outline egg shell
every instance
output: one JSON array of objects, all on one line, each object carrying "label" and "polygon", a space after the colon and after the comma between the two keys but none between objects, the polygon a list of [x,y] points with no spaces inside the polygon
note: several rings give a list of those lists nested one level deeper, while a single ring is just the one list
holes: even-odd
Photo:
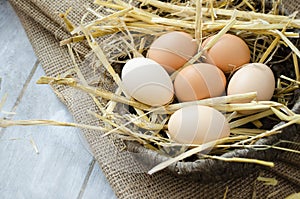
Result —
[{"label": "egg shell", "polygon": [[[224,34],[224,35],[220,37],[218,41],[204,54],[206,58],[206,62],[217,66],[225,73],[229,73],[233,71],[235,69],[245,64],[250,62],[250,52],[249,48],[245,42],[240,38],[237,36],[230,34]],[[203,42],[202,47],[203,47],[215,36],[212,36],[208,38]]]},{"label": "egg shell", "polygon": [[157,62],[164,67],[167,72],[171,73],[181,67],[191,58],[196,54],[198,47],[197,43],[194,41],[192,36],[184,32],[174,31],[175,32],[170,32],[160,36],[151,44],[150,48],[147,53],[147,57]]},{"label": "egg shell", "polygon": [[132,97],[141,102],[148,105],[155,106],[160,106],[166,104],[172,100],[174,95],[174,91],[173,86],[171,79],[166,71],[156,62],[150,59],[146,58],[133,58],[127,62],[124,66],[122,70],[122,83],[126,92]]},{"label": "egg shell", "polygon": [[222,138],[230,136],[230,128],[228,123],[224,115],[215,109],[210,107],[198,105],[193,105],[182,108],[173,113],[170,118],[168,124],[168,133],[171,138],[175,141],[179,143],[186,144],[201,144],[209,142]]},{"label": "egg shell", "polygon": [[213,65],[205,63],[199,63],[192,65],[188,66],[179,72],[176,77],[174,82],[174,86],[175,94],[178,100],[182,102],[198,100],[211,97],[215,97],[220,96],[225,93],[226,78],[223,72],[217,67]]},{"label": "egg shell", "polygon": [[[228,95],[239,94],[250,92],[257,92],[257,97],[256,99],[260,101],[270,100],[271,99],[275,89],[275,80],[274,75],[272,71],[267,65],[260,63],[249,63],[251,64],[247,64],[240,69],[236,72],[234,74],[230,80],[228,85],[227,92]],[[249,101],[244,101],[247,102]]]}]

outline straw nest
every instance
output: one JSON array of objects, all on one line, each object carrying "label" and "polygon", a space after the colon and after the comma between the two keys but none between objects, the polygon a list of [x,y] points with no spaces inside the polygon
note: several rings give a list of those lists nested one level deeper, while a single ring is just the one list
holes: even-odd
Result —
[{"label": "straw nest", "polygon": [[[174,0],[167,2],[163,2],[156,0],[138,0],[130,3],[119,0],[106,1],[94,0],[95,7],[86,7],[87,12],[80,22],[71,22],[68,17],[69,10],[61,16],[72,36],[60,42],[62,46],[67,45],[77,71],[77,78],[69,76],[55,77],[41,77],[38,83],[66,85],[89,93],[102,113],[90,113],[102,121],[103,126],[96,126],[40,120],[36,121],[15,121],[1,120],[0,126],[5,127],[13,125],[39,125],[44,124],[70,126],[104,131],[104,136],[114,135],[124,140],[127,144],[127,150],[134,152],[144,164],[150,166],[149,174],[168,168],[174,173],[181,175],[194,174],[192,178],[209,178],[211,174],[205,174],[223,167],[214,175],[229,176],[228,172],[234,172],[242,168],[252,168],[256,165],[274,166],[272,159],[278,151],[288,151],[295,154],[300,152],[285,147],[285,143],[300,144],[285,140],[286,136],[296,136],[300,117],[297,103],[299,90],[300,78],[298,64],[300,53],[297,47],[299,35],[300,19],[296,19],[296,13],[286,13],[281,1],[228,0],[218,1],[209,0],[191,1],[184,1]],[[185,65],[193,64],[203,56],[203,51],[209,49],[219,37],[228,32],[237,35],[245,40],[251,51],[251,62],[258,62],[267,64],[273,71],[277,81],[276,89],[272,101],[256,101],[256,92],[239,95],[225,96],[184,103],[172,103],[162,107],[151,107],[134,100],[124,93],[120,77],[119,66],[125,63],[129,58],[144,56],[152,41],[163,33],[176,30],[191,33],[199,44],[210,35],[217,35]],[[166,124],[171,114],[180,108],[192,104],[198,104],[212,107],[223,112],[229,122],[231,130],[230,137],[199,145],[188,145],[178,144],[166,136]],[[97,58],[93,62],[98,62],[100,67],[105,68],[113,82],[109,89],[89,85],[80,73],[76,61],[76,56],[71,48],[78,42],[83,42],[89,46],[93,55]],[[251,115],[242,115],[237,112],[244,110],[251,110]],[[249,103],[236,103],[244,99],[253,100]],[[210,148],[210,153],[201,153]],[[176,71],[171,78],[176,76]]]}]

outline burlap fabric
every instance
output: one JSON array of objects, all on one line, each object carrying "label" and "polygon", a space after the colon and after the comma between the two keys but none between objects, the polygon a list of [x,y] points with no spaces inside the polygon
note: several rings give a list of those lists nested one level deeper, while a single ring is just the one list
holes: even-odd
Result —
[{"label": "burlap fabric", "polygon": [[[100,132],[82,129],[82,131],[88,143],[90,148],[101,167],[118,198],[223,198],[224,194],[227,188],[227,198],[283,198],[295,192],[300,192],[300,158],[298,154],[285,152],[276,152],[275,156],[270,158],[275,160],[275,168],[271,168],[255,167],[255,169],[245,171],[244,176],[236,177],[232,176],[227,170],[236,167],[232,164],[224,164],[223,170],[216,170],[216,176],[226,174],[229,179],[211,182],[193,181],[177,177],[167,172],[163,171],[150,176],[143,172],[142,165],[136,162],[130,153],[122,152],[118,147],[121,143],[116,143],[107,137],[102,137]],[[92,4],[91,0],[84,1],[78,0],[69,1],[65,0],[60,1],[10,0],[20,18],[35,51],[47,75],[51,76],[55,76],[66,73],[74,68],[66,47],[59,47],[59,41],[69,36],[62,21],[58,16],[58,14],[66,11],[70,6],[74,10],[69,14],[72,21],[80,21],[80,18],[85,11],[83,5]],[[94,125],[98,125],[98,120],[88,114],[86,110],[98,111],[93,101],[90,96],[81,92],[68,87],[59,86],[53,88],[60,100],[65,103],[77,122],[87,124]],[[89,68],[87,64],[83,63],[80,66],[81,71],[88,82],[93,80],[94,76],[105,77],[106,75],[104,71],[94,71]],[[276,178],[278,182],[277,186],[266,185],[261,181],[256,180],[258,176]],[[299,1],[285,1],[287,10],[298,10],[299,6]],[[85,55],[89,52],[86,46],[78,44],[75,48],[81,55]],[[296,127],[294,127],[291,140],[298,142],[300,141],[300,137]],[[240,171],[242,168],[236,164],[237,167]],[[299,150],[299,146],[293,146]],[[103,87],[106,82],[102,82]],[[241,174],[244,172],[236,171]]]}]

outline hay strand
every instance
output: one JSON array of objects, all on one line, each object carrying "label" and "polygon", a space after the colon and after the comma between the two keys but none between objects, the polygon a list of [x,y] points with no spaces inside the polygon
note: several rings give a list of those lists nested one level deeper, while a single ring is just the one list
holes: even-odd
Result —
[{"label": "hay strand", "polygon": [[[192,1],[188,3],[178,1],[164,2],[156,0],[139,0],[140,5],[120,0],[105,1],[101,0],[95,0],[94,4],[105,10],[105,14],[101,14],[91,8],[86,7],[87,12],[82,18],[79,26],[75,27],[67,16],[71,9],[60,15],[72,36],[60,42],[60,45],[67,45],[78,79],[66,77],[41,77],[36,83],[41,84],[51,84],[64,85],[88,93],[97,105],[101,114],[89,111],[87,112],[99,120],[99,126],[59,122],[48,120],[26,120],[12,121],[1,119],[0,126],[5,127],[17,125],[45,125],[68,126],[101,131],[105,137],[114,134],[123,139],[138,142],[148,149],[169,155],[167,151],[180,147],[180,154],[156,166],[147,173],[151,174],[196,154],[198,158],[208,158],[220,161],[250,163],[273,167],[273,163],[268,161],[235,157],[227,158],[222,156],[225,152],[241,148],[261,150],[273,149],[296,153],[300,152],[274,145],[254,145],[256,140],[282,132],[282,129],[294,124],[300,124],[300,115],[294,113],[286,106],[294,95],[294,91],[299,88],[300,80],[298,61],[300,57],[300,50],[291,42],[291,38],[299,38],[299,34],[295,29],[300,28],[300,19],[295,18],[296,12],[289,16],[279,15],[279,1],[274,3],[271,11],[266,10],[266,6],[264,0],[262,6],[262,12],[258,12],[253,1],[243,0],[234,6],[230,1],[218,2],[210,0]],[[112,66],[116,63],[125,63],[126,59],[145,55],[149,47],[148,36],[155,38],[169,31],[184,31],[194,36],[198,46],[198,51],[188,62],[170,76],[173,81],[180,70],[205,58],[204,54],[226,33],[235,34],[244,39],[249,46],[253,62],[270,63],[277,64],[292,60],[295,79],[282,75],[278,78],[276,91],[273,98],[279,101],[256,101],[257,93],[253,92],[228,96],[223,96],[182,103],[173,102],[164,106],[152,107],[134,100],[126,93],[119,75]],[[185,145],[177,143],[168,138],[167,123],[170,115],[181,108],[193,105],[201,105],[213,107],[223,113],[230,124],[230,137],[199,145]],[[86,40],[96,61],[102,64],[118,87],[114,92],[90,86],[81,74],[71,44]],[[273,129],[267,128],[263,130],[263,119],[268,118],[277,121],[283,121]],[[123,115],[117,112],[116,107],[121,104],[131,106],[135,111],[133,115],[129,110]],[[291,50],[288,56],[278,58],[277,53],[283,46]],[[202,48],[202,41],[208,36],[215,36]],[[109,101],[105,106],[100,103],[99,97]],[[100,44],[96,38],[106,36],[104,42]],[[251,115],[240,114],[241,111],[251,111]],[[208,154],[200,154],[207,149],[212,151]],[[250,129],[245,125],[250,124],[255,128]],[[4,105],[4,97],[0,105],[0,109]],[[91,14],[94,19],[87,19]],[[261,177],[262,182],[267,180]],[[117,39],[110,40],[116,36]]]}]

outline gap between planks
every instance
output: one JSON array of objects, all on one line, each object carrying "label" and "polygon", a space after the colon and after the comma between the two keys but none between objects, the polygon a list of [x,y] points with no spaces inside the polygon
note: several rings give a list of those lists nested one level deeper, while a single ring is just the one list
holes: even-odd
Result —
[{"label": "gap between planks", "polygon": [[77,199],[82,199],[84,195],[84,193],[88,183],[93,170],[96,162],[95,158],[93,156],[93,158],[90,164],[89,169],[87,173],[83,183],[82,185],[79,193]]},{"label": "gap between planks", "polygon": [[[23,97],[27,89],[29,84],[33,77],[33,76],[35,73],[39,64],[39,60],[36,60],[23,86],[10,112],[15,112]],[[0,131],[0,138],[2,138],[2,137],[5,132],[6,128],[2,128]],[[8,120],[9,120],[13,119],[14,115],[10,115],[10,116],[4,118]]]},{"label": "gap between planks", "polygon": [[[11,112],[15,112],[23,97],[28,87],[28,86],[32,79],[39,65],[39,60],[36,60],[21,90],[13,106],[10,111]],[[90,177],[95,166],[96,161],[95,158],[93,158],[89,165],[89,169],[85,177],[84,181],[82,185],[79,193],[77,199],[82,199],[84,195],[85,190],[89,181]],[[0,130],[0,138],[2,137],[5,132],[6,128],[4,128]],[[5,118],[9,120],[13,119],[14,115],[12,115],[7,117]]]}]

